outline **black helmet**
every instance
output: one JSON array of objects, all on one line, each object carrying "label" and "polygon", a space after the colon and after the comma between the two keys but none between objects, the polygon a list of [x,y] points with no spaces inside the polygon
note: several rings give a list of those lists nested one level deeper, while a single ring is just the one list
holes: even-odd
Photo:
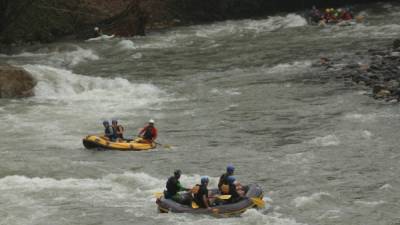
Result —
[{"label": "black helmet", "polygon": [[182,172],[180,169],[178,169],[174,171],[174,175],[176,176],[180,176]]}]

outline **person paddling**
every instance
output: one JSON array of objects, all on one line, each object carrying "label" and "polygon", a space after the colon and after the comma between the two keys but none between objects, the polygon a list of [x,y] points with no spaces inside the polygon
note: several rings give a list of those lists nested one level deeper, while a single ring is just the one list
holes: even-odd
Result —
[{"label": "person paddling", "polygon": [[144,142],[151,143],[153,143],[157,137],[157,134],[158,132],[154,125],[154,123],[155,123],[153,119],[150,119],[147,126],[146,126],[139,132],[138,136],[142,138]]},{"label": "person paddling", "polygon": [[226,168],[226,173],[225,173],[221,175],[218,183],[218,187],[219,191],[223,194],[228,194],[229,190],[229,186],[228,179],[229,176],[233,176],[234,172],[235,169],[233,165],[229,164]]},{"label": "person paddling", "polygon": [[171,176],[168,180],[166,184],[166,189],[168,189],[164,191],[164,195],[166,199],[171,199],[177,202],[182,204],[186,204],[187,203],[187,199],[186,199],[177,192],[184,191],[189,191],[190,189],[182,186],[179,180],[181,176],[181,172],[182,173],[180,169],[178,169],[174,171],[174,176]]},{"label": "person paddling", "polygon": [[114,133],[117,140],[118,141],[120,141],[124,139],[123,136],[124,131],[124,127],[122,125],[118,125],[118,121],[115,119],[113,119],[112,122],[112,128]]},{"label": "person paddling", "polygon": [[193,196],[193,198],[197,205],[201,208],[206,208],[210,210],[211,210],[210,206],[209,193],[208,187],[209,179],[207,176],[203,176],[202,178],[201,176],[201,182],[200,186],[198,183],[192,190]]},{"label": "person paddling", "polygon": [[115,136],[113,130],[114,129],[110,126],[109,121],[105,120],[104,122],[103,120],[103,125],[105,129],[104,132],[104,137],[105,137],[110,140],[113,141],[115,140]]}]

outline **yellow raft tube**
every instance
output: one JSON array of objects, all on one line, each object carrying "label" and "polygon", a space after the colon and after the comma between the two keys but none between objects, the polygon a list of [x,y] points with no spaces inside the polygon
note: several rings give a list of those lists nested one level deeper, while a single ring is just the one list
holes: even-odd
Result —
[{"label": "yellow raft tube", "polygon": [[111,150],[128,151],[144,151],[152,149],[156,147],[156,143],[143,143],[141,142],[142,138],[138,138],[132,141],[128,141],[124,140],[117,142],[110,141],[103,136],[97,135],[87,135],[83,140],[83,145],[88,149],[107,149]]}]

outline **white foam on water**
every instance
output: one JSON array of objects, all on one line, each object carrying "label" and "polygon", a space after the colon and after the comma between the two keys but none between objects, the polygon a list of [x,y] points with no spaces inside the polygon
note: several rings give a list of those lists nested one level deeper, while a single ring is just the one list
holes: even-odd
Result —
[{"label": "white foam on water", "polygon": [[397,117],[397,115],[390,113],[382,111],[383,112],[375,113],[364,113],[366,114],[360,113],[348,113],[344,115],[344,119],[346,120],[350,120],[354,122],[362,122],[360,123],[374,122],[380,119],[390,118]]},{"label": "white foam on water", "polygon": [[293,204],[298,208],[299,207],[303,207],[307,205],[314,204],[316,204],[322,197],[326,196],[330,197],[331,195],[328,193],[324,192],[320,192],[318,193],[314,193],[310,196],[303,196],[297,197],[293,200]]},{"label": "white foam on water", "polygon": [[317,220],[328,219],[336,219],[341,217],[342,215],[343,217],[344,212],[340,209],[330,209],[332,210],[328,210],[321,215],[317,217],[319,219]]},{"label": "white foam on water", "polygon": [[324,147],[329,146],[338,146],[340,143],[340,141],[338,137],[335,136],[337,135],[326,135],[328,136],[318,137],[317,137],[308,142],[315,145]]},{"label": "white foam on water", "polygon": [[329,33],[329,38],[344,38],[351,37],[364,38],[379,37],[388,39],[396,37],[400,34],[400,25],[396,24],[374,25],[368,25],[360,23],[351,26],[343,27],[336,26],[330,27],[325,28],[325,31]]},{"label": "white foam on water", "polygon": [[100,58],[93,50],[89,49],[85,49],[78,46],[74,46],[75,50],[69,51],[61,50],[57,48],[50,50],[46,50],[49,52],[43,53],[39,53],[25,52],[18,54],[5,56],[11,58],[44,58],[43,64],[62,67],[75,66],[80,63],[88,61],[97,60]]},{"label": "white foam on water", "polygon": [[240,225],[244,224],[265,225],[304,225],[304,223],[300,223],[295,220],[291,218],[286,218],[281,214],[275,212],[269,213],[263,211],[265,210],[247,209],[242,215],[238,217],[222,218],[216,218],[209,216],[201,215],[179,214],[175,214],[159,215],[163,221],[167,221],[166,224],[171,224],[184,225],[188,224],[199,225],[205,224],[214,225]]},{"label": "white foam on water", "polygon": [[86,40],[87,42],[98,41],[103,41],[112,39],[116,36],[114,35],[101,35],[99,36],[94,38],[90,38]]},{"label": "white foam on water", "polygon": [[248,33],[258,33],[274,31],[280,29],[286,28],[299,27],[307,25],[306,19],[299,15],[295,14],[289,14],[285,16],[273,16],[266,19],[256,20],[251,20],[251,19],[235,21],[230,21],[215,23],[211,25],[207,25],[195,26],[196,30],[195,34],[199,37],[208,38],[218,36],[225,36],[229,35],[236,34],[244,35]]},{"label": "white foam on water", "polygon": [[91,104],[104,103],[135,102],[136,107],[158,102],[166,93],[155,86],[151,84],[134,84],[123,78],[111,78],[91,77],[72,73],[71,71],[64,69],[60,69],[48,66],[40,65],[27,65],[23,67],[31,73],[37,81],[37,84],[34,90],[36,99],[62,100],[77,101],[91,101]]},{"label": "white foam on water", "polygon": [[358,200],[354,202],[356,204],[365,206],[369,207],[373,207],[386,203],[386,202],[382,200],[376,201],[364,201]]},{"label": "white foam on water", "polygon": [[378,189],[383,190],[388,190],[393,188],[392,185],[388,184],[385,184]]},{"label": "white foam on water", "polygon": [[86,49],[85,49],[78,47],[77,50],[60,54],[54,54],[55,57],[59,59],[59,61],[64,62],[69,62],[70,67],[71,66],[74,66],[82,62],[93,60],[98,60],[99,58],[99,56],[92,51],[94,50]]},{"label": "white foam on water", "polygon": [[131,54],[131,58],[135,59],[139,59],[142,58],[143,54],[142,56],[142,53],[138,52],[140,53],[136,53],[132,55]]},{"label": "white foam on water", "polygon": [[312,65],[312,61],[308,60],[304,60],[306,61],[296,61],[289,63],[278,64],[272,67],[268,68],[267,67],[267,72],[270,73],[284,73],[282,72],[288,73],[292,73],[307,69],[311,67]]},{"label": "white foam on water", "polygon": [[130,40],[122,40],[117,44],[121,49],[128,50],[137,49],[137,48],[134,42]]},{"label": "white foam on water", "polygon": [[362,132],[362,137],[366,139],[370,139],[373,135],[372,132],[368,131],[369,130],[365,130],[363,131]]}]

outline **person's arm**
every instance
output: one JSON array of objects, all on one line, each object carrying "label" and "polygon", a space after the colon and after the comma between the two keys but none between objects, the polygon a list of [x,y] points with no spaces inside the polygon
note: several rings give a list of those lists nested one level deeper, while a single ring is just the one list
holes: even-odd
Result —
[{"label": "person's arm", "polygon": [[209,202],[208,204],[208,199],[205,193],[202,197],[203,202],[205,207],[208,209],[210,209]]},{"label": "person's arm", "polygon": [[120,129],[117,129],[117,134],[121,134],[121,136],[124,132],[124,130],[123,126],[119,125],[118,128]]},{"label": "person's arm", "polygon": [[225,175],[221,175],[221,176],[218,183],[218,189],[222,189],[221,188],[223,181],[223,176]]},{"label": "person's arm", "polygon": [[142,136],[146,128],[145,126],[144,128],[142,128],[137,136],[140,137]]},{"label": "person's arm", "polygon": [[178,191],[188,191],[191,189],[183,187],[180,182],[177,183],[178,189]]}]

